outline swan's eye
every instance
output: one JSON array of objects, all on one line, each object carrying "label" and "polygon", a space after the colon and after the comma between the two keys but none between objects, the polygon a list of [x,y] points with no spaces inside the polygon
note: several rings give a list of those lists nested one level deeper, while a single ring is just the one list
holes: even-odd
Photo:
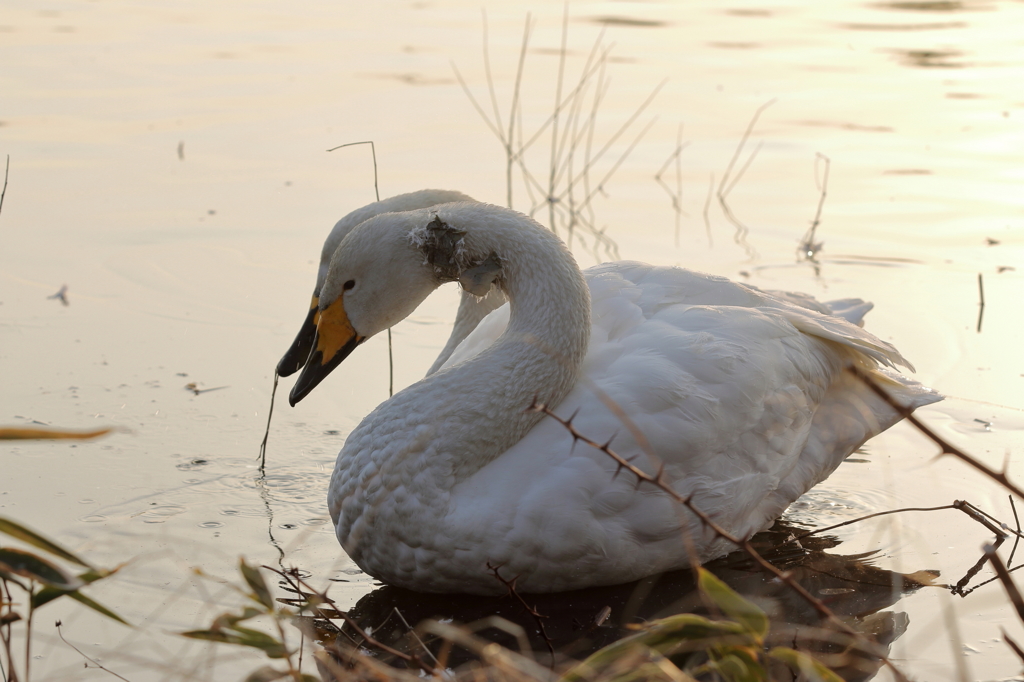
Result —
[{"label": "swan's eye", "polygon": [[349,280],[345,282],[343,286],[343,290],[347,291],[352,289],[355,285],[355,281],[353,280]]}]

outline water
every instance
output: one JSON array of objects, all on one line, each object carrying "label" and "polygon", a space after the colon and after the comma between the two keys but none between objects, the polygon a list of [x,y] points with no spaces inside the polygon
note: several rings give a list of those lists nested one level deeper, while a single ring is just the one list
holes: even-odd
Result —
[{"label": "water", "polygon": [[[65,636],[133,680],[237,677],[257,666],[254,657],[205,649],[166,632],[200,626],[238,599],[226,585],[193,576],[191,566],[232,581],[238,554],[258,563],[299,565],[319,581],[337,577],[330,594],[350,606],[373,586],[339,551],[323,504],[329,472],[346,433],[387,394],[386,341],[374,338],[296,409],[279,404],[271,428],[267,480],[258,481],[256,466],[274,368],[305,313],[321,242],[337,217],[373,199],[373,170],[365,146],[324,153],[336,144],[374,139],[384,196],[429,186],[453,188],[496,204],[506,202],[503,150],[464,95],[449,65],[453,61],[488,112],[479,3],[304,4],[301,14],[271,3],[12,2],[0,11],[0,153],[11,157],[10,181],[0,217],[0,423],[82,427],[113,424],[126,430],[93,443],[9,443],[0,450],[0,513],[23,521],[107,565],[132,562],[91,594],[142,626],[136,633],[52,604],[37,623],[36,679],[100,676],[58,640],[47,620],[62,617]],[[943,435],[996,467],[1018,471],[1024,415],[1019,296],[1024,272],[1020,151],[1024,142],[1022,2],[580,3],[570,6],[566,90],[573,86],[601,29],[611,51],[595,139],[606,141],[665,78],[665,87],[590,174],[596,184],[655,115],[657,119],[595,198],[596,220],[626,258],[686,266],[823,298],[861,297],[876,302],[867,326],[915,362],[919,379],[950,397],[921,415]],[[1012,517],[1005,493],[952,459],[932,460],[936,447],[903,425],[882,436],[794,506],[792,521],[824,525],[882,508],[941,505],[965,497],[1008,522]],[[1015,674],[1020,664],[1000,640],[1000,627],[1019,640],[1020,627],[996,583],[961,599],[928,587],[898,602],[910,625],[891,651],[904,670],[923,679],[955,679],[960,661],[973,679],[1001,679]],[[877,550],[878,566],[906,572],[932,568],[953,583],[977,560],[988,532],[955,511],[891,517],[837,531],[843,554]],[[522,93],[524,129],[535,130],[553,111],[563,6],[537,4]],[[447,337],[458,294],[445,288],[395,330],[395,385],[400,388],[420,378]],[[525,17],[521,2],[487,5],[491,66],[505,124]],[[729,206],[750,231],[742,245],[715,200],[703,219],[710,176],[720,179],[753,113],[769,101],[746,148],[761,148],[729,196]],[[827,194],[818,231],[820,270],[796,261],[796,248],[819,204],[815,155],[830,158]],[[683,189],[678,237],[670,195],[653,178],[675,151],[683,124],[678,180]],[[526,162],[546,178],[550,140],[532,147]],[[530,208],[525,186],[516,180],[515,206]],[[66,284],[69,306],[46,299]],[[980,334],[978,275],[982,275],[985,305]],[[674,159],[662,179],[676,188]],[[577,241],[581,264],[595,260]]]}]

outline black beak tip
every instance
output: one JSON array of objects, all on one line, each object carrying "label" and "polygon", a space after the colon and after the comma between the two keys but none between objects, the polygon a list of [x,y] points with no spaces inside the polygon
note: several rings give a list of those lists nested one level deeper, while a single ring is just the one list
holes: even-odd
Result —
[{"label": "black beak tip", "polygon": [[289,403],[293,407],[314,389],[333,367],[329,369],[322,367],[323,353],[319,350],[314,350],[309,356],[289,394]]},{"label": "black beak tip", "polygon": [[293,357],[290,350],[279,362],[276,369],[277,373],[280,377],[286,377],[290,376],[300,369],[302,365]]},{"label": "black beak tip", "polygon": [[280,377],[287,377],[295,373],[305,365],[313,347],[317,328],[314,320],[316,309],[312,308],[308,313],[294,341],[277,365],[277,372]]},{"label": "black beak tip", "polygon": [[310,354],[289,394],[289,403],[293,407],[307,395],[361,343],[366,339],[358,335],[353,337],[324,364],[322,351],[316,348],[317,338],[313,342],[314,349]]}]

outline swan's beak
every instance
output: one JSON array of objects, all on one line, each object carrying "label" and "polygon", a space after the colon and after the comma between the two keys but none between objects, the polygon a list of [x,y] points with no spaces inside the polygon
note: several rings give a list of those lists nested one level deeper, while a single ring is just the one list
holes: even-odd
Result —
[{"label": "swan's beak", "polygon": [[343,305],[343,297],[341,295],[324,310],[319,311],[315,334],[312,343],[312,350],[298,379],[290,392],[289,403],[294,406],[310,392],[367,337],[357,334],[349,321]]},{"label": "swan's beak", "polygon": [[318,292],[313,295],[310,309],[295,339],[277,365],[277,374],[283,378],[291,375],[303,367],[307,360],[313,347],[319,315],[319,297]]}]

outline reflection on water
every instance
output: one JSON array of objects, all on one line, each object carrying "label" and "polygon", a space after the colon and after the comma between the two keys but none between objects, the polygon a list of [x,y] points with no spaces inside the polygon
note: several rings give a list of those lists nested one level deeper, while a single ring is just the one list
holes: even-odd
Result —
[{"label": "reflection on water", "polygon": [[[786,544],[786,538],[805,529],[779,523],[754,539],[755,548],[774,564],[788,571],[805,588],[853,628],[886,651],[906,630],[909,621],[905,613],[884,611],[904,596],[935,582],[935,571],[921,571],[908,575],[878,568],[872,564],[872,553],[847,556],[824,552],[841,544],[837,538],[812,536],[796,544]],[[689,571],[676,571],[625,585],[589,589],[550,595],[526,595],[525,600],[543,617],[544,632],[560,659],[583,659],[600,648],[634,632],[627,626],[680,613],[709,614]],[[424,643],[436,657],[444,643],[434,638],[419,639],[408,628],[428,619],[467,625],[497,615],[523,628],[537,660],[547,661],[548,646],[533,617],[512,597],[464,597],[456,595],[424,595],[393,587],[382,587],[364,596],[348,614],[377,640],[404,653],[422,653]],[[765,611],[772,620],[768,646],[787,646],[833,656],[847,650],[848,639],[787,586],[767,576],[743,553],[735,553],[706,565],[713,573]],[[362,640],[348,624],[312,621],[320,639],[343,661],[345,646],[362,646]],[[865,680],[873,677],[881,663],[859,652],[835,660],[835,670],[847,680]],[[484,628],[476,634],[514,650],[519,647],[513,636],[493,628]],[[450,654],[448,665],[454,669],[476,657],[457,647]],[[386,652],[372,651],[373,655],[393,666],[406,667],[402,660]]]},{"label": "reflection on water", "polygon": [[898,55],[902,61],[912,66],[928,68],[965,68],[968,64],[962,61],[963,53],[955,50],[913,50],[901,51],[897,50],[893,52]]},{"label": "reflection on water", "polygon": [[[478,3],[443,0],[426,5],[308,2],[301,13],[274,4],[106,3],[70,0],[42,9],[28,0],[11,0],[0,17],[3,106],[0,116],[0,159],[11,156],[11,177],[0,220],[0,422],[130,428],[99,443],[0,445],[0,513],[20,519],[110,567],[139,555],[99,598],[143,627],[129,635],[72,612],[65,635],[100,652],[132,680],[162,679],[187,665],[198,679],[239,679],[258,666],[236,659],[178,650],[166,631],[198,626],[229,607],[192,584],[191,565],[226,576],[242,553],[255,564],[299,565],[340,601],[383,622],[392,603],[411,621],[434,602],[375,587],[339,550],[323,502],[334,457],[349,430],[387,395],[387,348],[367,341],[362,361],[296,411],[279,406],[270,437],[267,480],[259,482],[256,466],[274,364],[308,295],[322,238],[337,218],[374,198],[370,156],[323,154],[342,141],[376,140],[382,195],[445,186],[497,204],[505,201],[503,153],[452,78],[453,60],[488,108]],[[1019,300],[1024,280],[1020,151],[1023,147],[1024,2],[863,1],[825,3],[701,2],[570,6],[569,66],[581,67],[599,31],[616,44],[597,121],[607,141],[663,78],[671,79],[644,114],[657,119],[595,198],[594,226],[619,245],[623,257],[693,267],[771,289],[806,291],[821,299],[861,297],[876,303],[866,325],[912,358],[922,381],[951,397],[922,418],[996,468],[1020,458],[1023,427]],[[918,679],[955,680],[958,661],[973,667],[965,677],[993,679],[1012,674],[1019,664],[1000,638],[1019,626],[994,583],[950,604],[939,590],[909,590],[889,616],[896,594],[856,581],[817,589],[868,628],[885,629],[906,671]],[[968,497],[1003,520],[1013,516],[1002,491],[943,458],[909,429],[894,429],[793,506],[789,520],[815,526],[893,507],[937,505]],[[848,565],[881,581],[926,567],[963,577],[988,539],[969,519],[897,518],[840,529]],[[538,7],[517,120],[534,130],[550,117],[561,45],[562,3]],[[421,378],[447,336],[458,298],[442,291],[395,333],[396,388]],[[749,144],[764,144],[729,198],[760,258],[751,261],[707,190],[717,183],[755,109],[774,97]],[[514,84],[525,10],[519,2],[487,3],[495,93],[508,103]],[[832,160],[828,194],[815,237],[818,272],[793,256],[820,199],[813,166],[819,152]],[[80,676],[81,659],[43,633],[34,672],[40,680]],[[683,601],[686,577],[657,580],[641,604],[647,618]],[[817,546],[794,563],[810,583],[844,571]],[[583,624],[605,603],[619,605],[604,635],[621,626],[629,596],[608,590],[574,612]],[[740,565],[718,565],[748,594],[772,587]],[[807,615],[769,589],[763,600],[795,623]],[[667,196],[654,177],[675,152],[673,167]],[[978,332],[978,273],[984,273],[985,321]],[[628,134],[610,148],[607,159],[621,158]],[[48,298],[67,284],[66,306]],[[946,611],[959,617],[959,632],[947,627]],[[983,567],[972,587],[991,577]]]}]

